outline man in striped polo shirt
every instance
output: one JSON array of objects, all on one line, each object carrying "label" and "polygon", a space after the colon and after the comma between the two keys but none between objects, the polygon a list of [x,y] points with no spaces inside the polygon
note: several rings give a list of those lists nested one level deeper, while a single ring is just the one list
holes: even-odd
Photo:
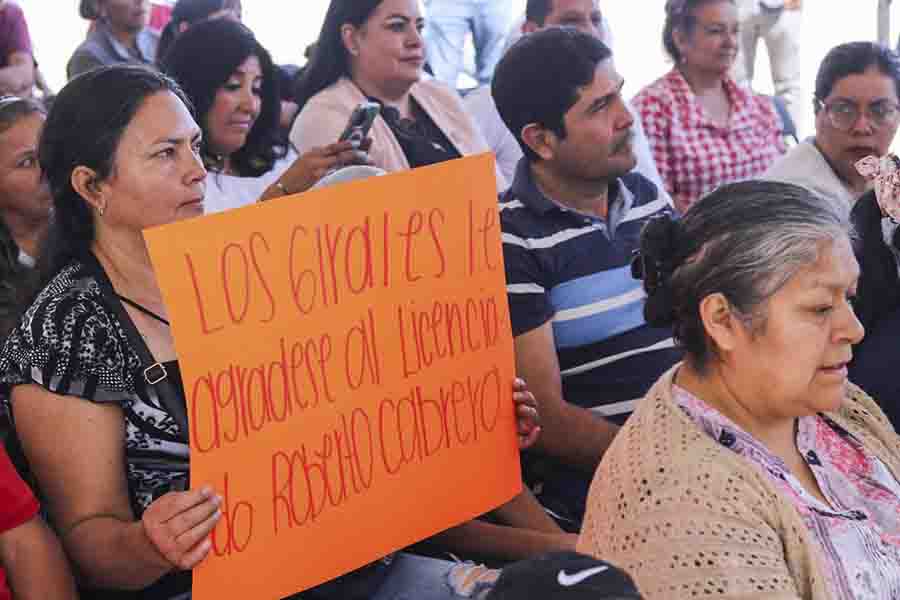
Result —
[{"label": "man in striped polo shirt", "polygon": [[572,529],[579,527],[589,483],[598,463],[620,425],[656,379],[680,358],[669,331],[648,326],[643,319],[644,293],[640,282],[632,277],[629,264],[646,220],[672,210],[652,182],[633,170],[636,160],[631,146],[633,120],[621,96],[623,80],[614,68],[610,50],[595,37],[569,28],[552,28],[526,36],[508,51],[496,70],[492,90],[500,115],[525,151],[512,185],[500,203],[507,282],[518,373],[525,378],[540,404],[543,431],[535,450],[526,459],[526,476],[543,504]]}]

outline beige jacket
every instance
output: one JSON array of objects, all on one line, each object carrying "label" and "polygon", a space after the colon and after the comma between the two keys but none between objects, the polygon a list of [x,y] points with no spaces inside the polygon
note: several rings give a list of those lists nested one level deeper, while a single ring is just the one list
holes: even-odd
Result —
[{"label": "beige jacket", "polygon": [[[343,131],[354,108],[368,99],[349,78],[343,78],[309,100],[296,119],[290,133],[290,141],[298,152],[302,154],[312,149],[336,142]],[[458,94],[445,85],[433,80],[422,80],[412,86],[410,94],[464,157],[491,151],[464,107]],[[375,120],[370,133],[373,143],[369,154],[376,166],[390,172],[405,170],[410,168],[402,148],[385,120],[379,116]],[[497,170],[497,189],[500,193],[509,187],[502,174]]]},{"label": "beige jacket", "polygon": [[[672,388],[677,365],[657,382],[622,429],[603,458],[592,485],[578,549],[622,567],[632,575],[646,600],[676,600],[697,598],[724,600],[832,600],[819,550],[799,513],[761,470],[708,436],[674,404]],[[829,416],[860,440],[866,449],[884,462],[897,478],[900,473],[900,439],[876,404],[858,388],[848,385],[848,398],[839,412]]]}]

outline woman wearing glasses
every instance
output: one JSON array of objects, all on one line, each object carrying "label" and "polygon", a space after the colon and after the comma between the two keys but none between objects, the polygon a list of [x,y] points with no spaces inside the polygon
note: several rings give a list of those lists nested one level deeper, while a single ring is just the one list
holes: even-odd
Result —
[{"label": "woman wearing glasses", "polygon": [[738,13],[734,0],[669,0],[666,4],[666,18],[663,36],[664,47],[675,63],[671,71],[641,91],[632,102],[639,114],[661,177],[678,210],[683,212],[705,193],[725,183],[758,177],[783,153],[782,126],[771,101],[737,85],[730,76],[738,50]]},{"label": "woman wearing glasses", "polygon": [[896,338],[900,329],[900,282],[897,265],[900,242],[897,226],[884,207],[897,202],[888,188],[878,198],[856,163],[868,156],[882,157],[887,154],[900,122],[898,99],[900,95],[900,57],[892,50],[871,42],[854,42],[834,47],[824,59],[817,74],[815,90],[816,136],[795,147],[766,174],[766,178],[802,185],[834,205],[844,215],[849,214],[858,238],[853,245],[861,273],[853,310],[867,331],[865,339],[854,349],[854,358],[850,366],[850,379],[876,398],[895,426],[900,424],[900,404],[898,400]]},{"label": "woman wearing glasses", "polygon": [[900,57],[894,51],[872,42],[854,42],[838,46],[831,50],[821,64],[816,78],[814,103],[816,135],[794,147],[765,174],[765,178],[805,186],[831,202],[846,214],[868,189],[867,181],[855,168],[855,162],[869,155],[881,157],[887,153],[898,127],[898,96],[900,92]]}]

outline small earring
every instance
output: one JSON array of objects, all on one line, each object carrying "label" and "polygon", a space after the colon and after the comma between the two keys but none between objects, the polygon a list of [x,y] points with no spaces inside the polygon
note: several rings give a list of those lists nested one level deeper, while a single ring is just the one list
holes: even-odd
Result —
[{"label": "small earring", "polygon": [[99,206],[98,207],[98,211],[101,217],[104,215],[105,211],[105,205],[101,205]]},{"label": "small earring", "polygon": [[359,49],[357,48],[352,48],[350,51],[350,53],[354,56],[358,56],[359,52]]}]

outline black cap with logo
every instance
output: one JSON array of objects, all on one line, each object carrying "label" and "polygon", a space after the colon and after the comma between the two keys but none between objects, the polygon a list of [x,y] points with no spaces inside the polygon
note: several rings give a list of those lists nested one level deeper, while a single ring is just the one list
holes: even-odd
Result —
[{"label": "black cap with logo", "polygon": [[511,564],[504,568],[498,580],[484,600],[640,600],[641,596],[629,575],[620,569],[603,561],[574,552],[558,552]]}]

